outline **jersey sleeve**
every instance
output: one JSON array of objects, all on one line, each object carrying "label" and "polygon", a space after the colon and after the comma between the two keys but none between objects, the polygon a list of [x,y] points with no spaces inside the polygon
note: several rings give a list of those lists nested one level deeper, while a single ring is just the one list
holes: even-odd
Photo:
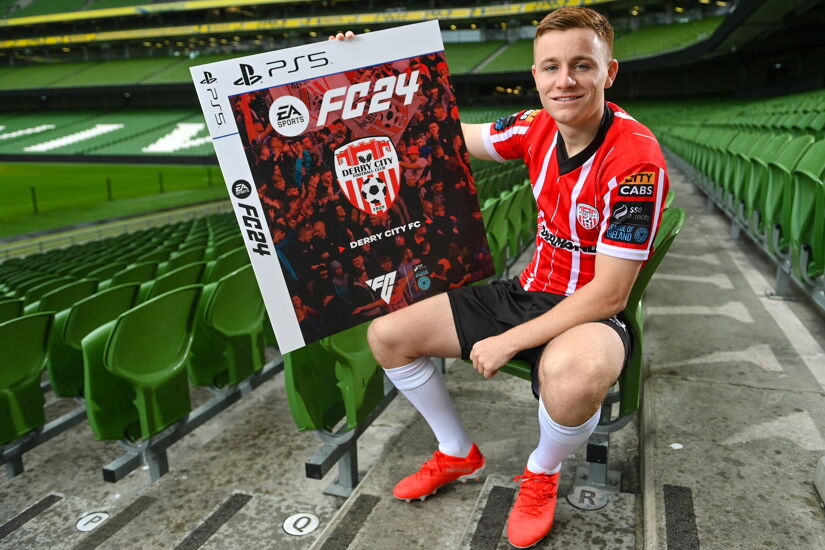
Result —
[{"label": "jersey sleeve", "polygon": [[611,256],[633,260],[648,260],[660,223],[665,200],[669,187],[669,181],[665,168],[652,163],[641,163],[619,173],[608,181],[605,191],[601,225],[597,243],[596,252]]},{"label": "jersey sleeve", "polygon": [[498,121],[482,125],[482,137],[485,148],[489,155],[498,162],[502,162],[508,160],[524,158],[524,152],[526,148],[526,135],[539,110],[524,110],[512,115],[501,117]]}]

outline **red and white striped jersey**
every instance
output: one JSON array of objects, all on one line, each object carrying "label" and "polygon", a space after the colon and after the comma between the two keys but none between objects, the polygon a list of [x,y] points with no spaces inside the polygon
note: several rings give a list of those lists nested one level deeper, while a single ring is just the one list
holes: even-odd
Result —
[{"label": "red and white striped jersey", "polygon": [[575,156],[568,158],[562,137],[553,118],[544,110],[523,111],[483,126],[482,133],[486,152],[499,161],[521,158],[527,164],[534,196],[538,205],[536,248],[532,261],[519,277],[525,290],[537,290],[568,295],[593,279],[596,253],[634,260],[647,260],[660,222],[669,185],[664,158],[657,140],[649,130],[616,105],[606,101],[605,112],[599,132],[591,144]]}]

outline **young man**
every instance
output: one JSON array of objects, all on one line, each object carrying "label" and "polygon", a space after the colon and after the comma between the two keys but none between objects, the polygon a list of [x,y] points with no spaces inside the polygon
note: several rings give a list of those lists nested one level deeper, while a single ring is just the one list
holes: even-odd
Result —
[{"label": "young man", "polygon": [[457,289],[425,300],[374,321],[367,336],[374,355],[392,381],[424,417],[437,437],[439,448],[420,470],[397,483],[393,496],[403,500],[424,499],[448,482],[480,478],[486,459],[466,433],[430,355],[468,358],[483,377],[491,377],[512,358],[526,359],[533,364],[533,393],[539,400],[540,441],[517,480],[521,487],[508,519],[508,536],[513,547],[532,547],[552,529],[561,461],[585,442],[598,424],[601,402],[629,359],[632,337],[620,316],[639,270],[651,252],[669,185],[663,155],[653,134],[616,105],[605,102],[605,91],[615,80],[619,65],[612,57],[613,28],[601,14],[587,8],[562,8],[547,15],[537,27],[532,71],[543,109],[517,113],[491,124],[462,124],[469,154],[487,160],[522,159],[527,164],[539,212],[535,254],[529,266],[514,280]]}]

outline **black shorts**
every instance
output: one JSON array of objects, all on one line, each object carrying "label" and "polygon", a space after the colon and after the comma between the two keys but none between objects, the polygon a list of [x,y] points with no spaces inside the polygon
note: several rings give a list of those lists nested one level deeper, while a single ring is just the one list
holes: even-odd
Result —
[{"label": "black shorts", "polygon": [[[525,291],[516,277],[509,280],[496,280],[488,285],[479,285],[464,287],[448,292],[449,299],[461,349],[461,358],[468,360],[473,346],[477,341],[500,334],[511,328],[537,317],[562,301],[567,296],[539,291]],[[633,336],[630,327],[622,313],[607,319],[598,321],[611,327],[618,333],[624,345],[625,355],[623,370],[627,365],[632,354]],[[538,376],[536,367],[545,346],[544,345],[520,351],[513,358],[529,362],[532,367],[531,377],[533,394],[538,399]]]}]

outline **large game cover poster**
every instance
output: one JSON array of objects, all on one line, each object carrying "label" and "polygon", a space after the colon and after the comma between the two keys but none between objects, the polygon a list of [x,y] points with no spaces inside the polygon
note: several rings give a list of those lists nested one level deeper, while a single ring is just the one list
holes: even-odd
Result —
[{"label": "large game cover poster", "polygon": [[[245,178],[224,169],[242,230],[249,234],[250,254],[281,349],[285,352],[396,310],[449,289],[460,287],[494,274],[448,68],[435,21],[366,35],[359,38],[378,47],[405,39],[404,30],[418,26],[419,52],[393,52],[394,47],[368,48],[369,55],[346,70],[334,70],[333,50],[347,48],[347,44],[332,43],[303,54],[309,64],[328,69],[310,78],[296,78],[266,86],[253,61],[235,60],[236,77],[231,86],[245,85],[255,89],[225,94],[229,109],[221,113],[235,125],[233,162],[246,164]],[[206,66],[192,69],[196,82],[205,73],[218,80]],[[265,63],[269,76],[289,59]],[[222,134],[215,141],[222,168],[225,162],[218,144]],[[292,57],[297,74],[300,61],[297,51]],[[429,31],[430,40],[422,40],[421,30]],[[291,325],[288,331],[279,330],[279,325]],[[280,296],[272,301],[273,288]]]}]

